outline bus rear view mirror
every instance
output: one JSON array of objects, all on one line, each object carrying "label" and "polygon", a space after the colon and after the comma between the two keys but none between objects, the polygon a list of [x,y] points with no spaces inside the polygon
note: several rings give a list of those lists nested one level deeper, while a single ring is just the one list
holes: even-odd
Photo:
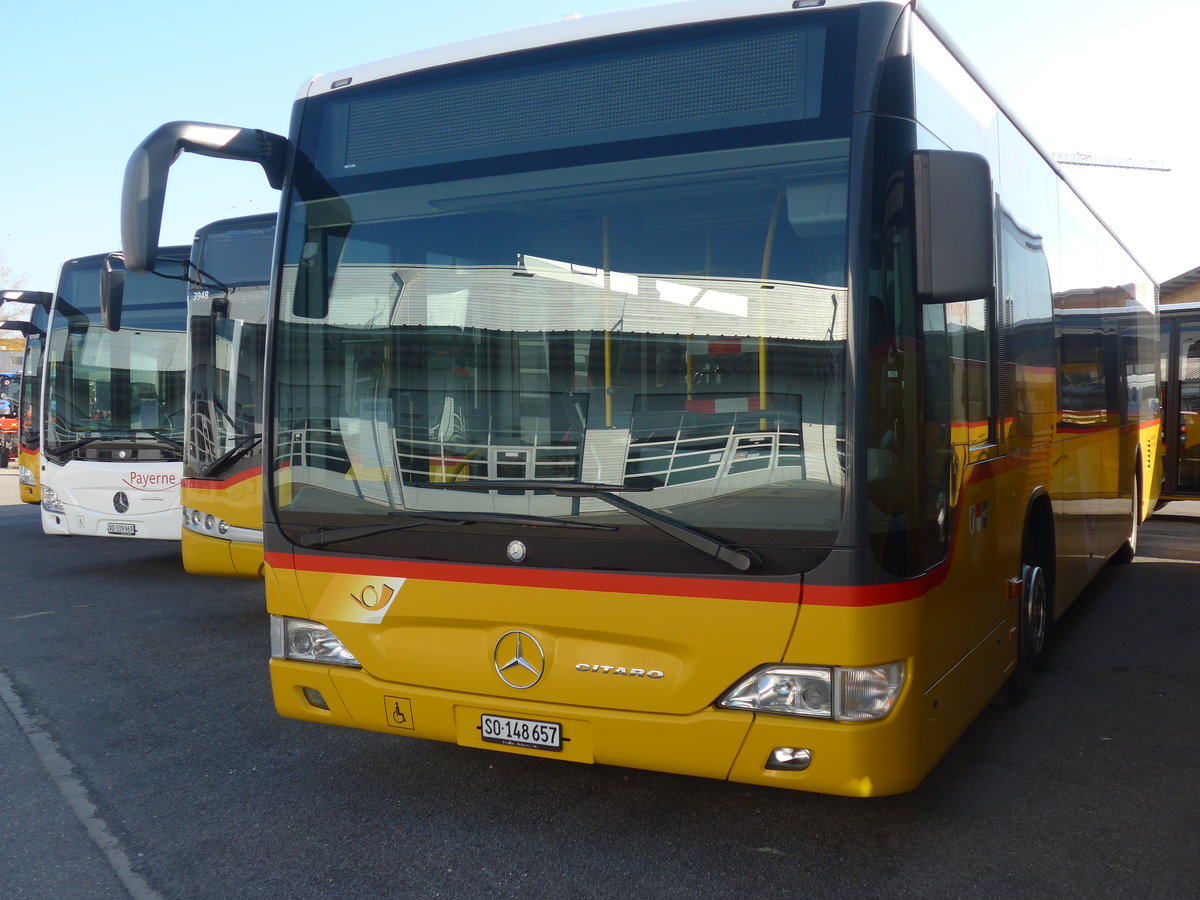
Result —
[{"label": "bus rear view mirror", "polygon": [[978,299],[991,295],[994,279],[993,196],[989,164],[980,154],[954,151],[924,150],[913,154],[913,175],[915,220],[916,290],[919,301],[925,303],[945,303]]},{"label": "bus rear view mirror", "polygon": [[121,221],[122,246],[125,253],[125,267],[132,272],[152,271],[156,262],[169,168],[182,152],[186,151],[209,157],[249,161],[261,164],[272,188],[281,189],[290,145],[285,137],[260,130],[196,122],[177,121],[161,125],[135,149],[126,166],[122,190]]},{"label": "bus rear view mirror", "polygon": [[125,270],[119,254],[109,254],[104,260],[101,269],[100,300],[101,317],[104,325],[110,331],[116,332],[120,330],[125,279]]},{"label": "bus rear view mirror", "polygon": [[0,292],[0,303],[21,303],[36,306],[48,312],[52,303],[54,294],[50,292],[25,290],[6,290]]},{"label": "bus rear view mirror", "polygon": [[[10,303],[27,304],[41,309],[43,313],[42,322],[50,309],[55,295],[51,292],[27,290],[5,290],[0,292],[0,305]],[[18,331],[27,337],[32,334],[38,336],[44,336],[44,331],[32,322],[38,316],[31,316],[30,321],[10,319],[0,324],[0,328]]]}]

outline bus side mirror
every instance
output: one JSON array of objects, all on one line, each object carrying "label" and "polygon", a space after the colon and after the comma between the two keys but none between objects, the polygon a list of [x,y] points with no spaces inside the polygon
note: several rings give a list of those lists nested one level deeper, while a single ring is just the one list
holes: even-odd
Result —
[{"label": "bus side mirror", "polygon": [[110,331],[116,332],[120,330],[125,280],[125,270],[118,254],[110,254],[105,257],[101,270],[100,299],[101,318],[106,328]]},{"label": "bus side mirror", "polygon": [[0,292],[0,303],[21,303],[35,305],[48,313],[54,297],[53,293],[43,291],[21,290],[5,290]]},{"label": "bus side mirror", "polygon": [[156,263],[169,168],[183,151],[211,157],[255,162],[261,165],[272,188],[281,189],[290,146],[287,138],[265,131],[197,122],[177,121],[161,125],[135,149],[126,166],[122,190],[121,215],[122,248],[125,254],[125,267],[131,272],[150,272]]},{"label": "bus side mirror", "polygon": [[932,304],[972,300],[990,296],[994,280],[993,191],[988,162],[982,155],[957,151],[923,150],[913,154],[913,176],[915,221],[916,289],[919,302]]}]

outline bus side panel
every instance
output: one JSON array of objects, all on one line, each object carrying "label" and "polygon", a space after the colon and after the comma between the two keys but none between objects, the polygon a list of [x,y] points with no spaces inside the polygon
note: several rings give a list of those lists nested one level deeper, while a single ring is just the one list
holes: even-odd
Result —
[{"label": "bus side panel", "polygon": [[40,453],[21,447],[18,454],[18,466],[21,473],[19,485],[19,493],[21,501],[25,503],[35,504],[40,503],[41,496],[39,476],[40,458]]}]

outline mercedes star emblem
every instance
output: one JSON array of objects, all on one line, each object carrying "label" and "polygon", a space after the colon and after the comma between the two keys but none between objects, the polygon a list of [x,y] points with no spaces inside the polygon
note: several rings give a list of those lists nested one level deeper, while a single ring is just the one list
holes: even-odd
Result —
[{"label": "mercedes star emblem", "polygon": [[520,631],[508,631],[497,641],[493,655],[496,670],[500,678],[511,687],[520,690],[531,688],[540,681],[545,669],[545,655],[538,641],[530,634]]},{"label": "mercedes star emblem", "polygon": [[116,492],[113,497],[113,506],[117,513],[125,514],[129,509],[130,505],[129,500],[125,492]]}]

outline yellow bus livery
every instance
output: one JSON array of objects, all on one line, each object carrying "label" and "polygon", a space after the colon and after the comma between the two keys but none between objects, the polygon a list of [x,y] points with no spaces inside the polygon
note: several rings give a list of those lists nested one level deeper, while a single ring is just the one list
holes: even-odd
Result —
[{"label": "yellow bus livery", "polygon": [[1107,561],[1129,561],[1156,489],[1159,448],[1155,284],[961,58],[920,4],[703,0],[574,20],[414,54],[313,79],[300,94],[290,136],[193,122],[163,125],[130,158],[123,216],[127,258],[153,262],[152,229],[170,161],[180,149],[256,162],[283,193],[272,285],[263,458],[265,583],[271,626],[270,681],[279,713],[293,718],[550,759],[625,766],[857,797],[912,790],[991,699],[1023,695],[1052,624]]}]

